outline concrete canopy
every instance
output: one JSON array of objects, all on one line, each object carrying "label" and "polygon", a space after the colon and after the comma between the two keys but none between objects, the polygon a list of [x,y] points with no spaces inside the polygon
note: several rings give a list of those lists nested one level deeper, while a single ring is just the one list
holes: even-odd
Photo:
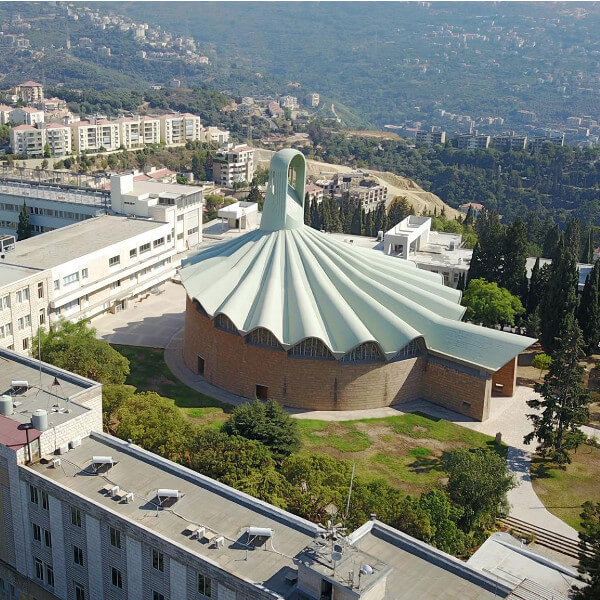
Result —
[{"label": "concrete canopy", "polygon": [[275,154],[272,160],[261,228],[225,243],[202,250],[183,262],[182,281],[190,298],[196,300],[211,318],[222,314],[229,318],[242,335],[259,328],[269,330],[286,350],[308,338],[315,338],[323,342],[337,360],[363,343],[375,342],[389,361],[413,340],[423,340],[429,351],[495,372],[535,341],[529,338],[461,322],[465,309],[460,304],[460,292],[444,285],[440,275],[417,269],[414,263],[336,241],[328,235],[303,224],[305,161],[301,153],[287,148]]}]

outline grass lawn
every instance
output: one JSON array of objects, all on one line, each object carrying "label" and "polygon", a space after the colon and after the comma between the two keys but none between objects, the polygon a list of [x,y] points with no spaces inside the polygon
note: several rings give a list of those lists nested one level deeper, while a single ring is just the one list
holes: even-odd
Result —
[{"label": "grass lawn", "polygon": [[496,446],[493,438],[446,421],[421,414],[405,414],[391,417],[340,422],[330,422],[315,420],[299,420],[302,437],[302,452],[326,453],[338,458],[356,461],[357,473],[368,479],[383,478],[390,484],[403,489],[408,493],[421,493],[444,483],[444,474],[441,470],[441,459],[444,452],[463,447],[492,447],[505,454],[506,446]]},{"label": "grass lawn", "polygon": [[182,383],[173,375],[164,361],[164,351],[160,349],[120,345],[112,345],[116,350],[129,359],[130,363],[130,374],[127,378],[126,384],[134,386],[138,391],[154,391],[165,397],[173,399],[176,405],[193,421],[199,424],[218,426],[226,420],[233,407],[192,389]]},{"label": "grass lawn", "polygon": [[581,505],[586,501],[597,501],[600,497],[600,449],[587,445],[582,445],[572,456],[572,463],[566,466],[564,470],[556,467],[538,456],[534,457],[531,470],[534,490],[548,510],[576,529],[580,530],[580,521]]}]

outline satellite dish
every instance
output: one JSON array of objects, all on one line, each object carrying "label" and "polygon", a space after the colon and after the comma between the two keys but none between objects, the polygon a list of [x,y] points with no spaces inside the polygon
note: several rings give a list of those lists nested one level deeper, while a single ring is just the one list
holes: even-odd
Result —
[{"label": "satellite dish", "polygon": [[338,553],[342,553],[343,552],[343,548],[341,545],[337,544],[336,543],[333,547],[334,552]]},{"label": "satellite dish", "polygon": [[333,552],[332,555],[332,560],[335,562],[339,562],[343,557],[342,553],[340,552]]}]

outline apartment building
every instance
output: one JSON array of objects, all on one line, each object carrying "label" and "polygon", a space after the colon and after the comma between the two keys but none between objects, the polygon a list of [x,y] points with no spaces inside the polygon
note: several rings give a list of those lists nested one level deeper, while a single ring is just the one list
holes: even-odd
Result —
[{"label": "apartment building", "polygon": [[111,176],[111,211],[116,213],[158,220],[170,224],[175,243],[176,252],[182,252],[195,246],[202,241],[202,216],[203,188],[196,186],[163,183],[158,181],[136,180],[133,174]]},{"label": "apartment building", "polygon": [[343,534],[336,527],[324,528],[115,437],[102,433],[101,384],[1,348],[0,389],[7,391],[0,404],[0,535],[0,577],[10,585],[13,597],[61,600],[147,599],[284,600],[298,599],[389,600],[401,597],[476,600],[529,597],[537,599],[559,597],[537,582],[532,592],[522,595],[523,577],[513,577],[514,557],[501,576],[460,561],[377,520],[375,516],[351,533]]},{"label": "apartment building", "polygon": [[44,89],[42,84],[32,81],[27,81],[15,87],[15,93],[20,100],[26,104],[40,102],[44,100]]},{"label": "apartment building", "polygon": [[534,151],[539,150],[544,144],[549,143],[555,146],[561,147],[564,145],[564,141],[565,137],[564,133],[552,133],[554,134],[543,136],[533,136],[529,138],[528,143],[528,147]]},{"label": "apartment building", "polygon": [[11,128],[9,132],[11,152],[15,154],[26,154],[33,157],[43,157],[46,145],[49,147],[51,155],[55,157],[65,156],[71,154],[71,132],[69,127],[53,123],[47,124],[42,122],[36,126],[23,124],[16,127]]},{"label": "apartment building", "polygon": [[128,117],[117,119],[120,127],[120,139],[123,146],[128,149],[136,149],[144,147],[144,141],[142,125],[139,119]]},{"label": "apartment building", "polygon": [[13,109],[10,115],[10,120],[15,123],[19,124],[34,125],[44,122],[44,111],[42,110],[30,107],[19,107]]},{"label": "apartment building", "polygon": [[8,105],[0,104],[0,125],[4,125],[10,123],[11,119],[11,114],[14,108]]},{"label": "apartment building", "polygon": [[254,176],[255,170],[254,153],[254,149],[246,145],[240,145],[234,146],[230,145],[219,149],[213,160],[213,180],[219,185],[230,188],[236,183],[250,182]]},{"label": "apartment building", "polygon": [[171,224],[152,220],[105,215],[46,233],[16,243],[13,249],[5,253],[0,266],[0,272],[15,273],[20,269],[40,271],[38,275],[31,274],[28,279],[26,296],[18,296],[21,282],[10,283],[11,288],[0,287],[0,295],[12,294],[9,299],[13,334],[13,339],[5,338],[4,346],[13,345],[16,350],[27,350],[26,344],[21,344],[20,339],[33,336],[39,325],[64,319],[76,321],[108,311],[122,310],[132,298],[159,285],[176,274],[172,259],[176,251]]},{"label": "apartment building", "polygon": [[297,110],[299,107],[298,98],[294,96],[287,95],[280,98],[280,102],[279,103],[282,108],[287,108],[291,110]]},{"label": "apartment building", "polygon": [[480,149],[488,149],[490,142],[490,136],[488,135],[476,134],[478,135],[469,134],[465,134],[457,137],[457,147],[461,149],[467,149],[471,150]]},{"label": "apartment building", "polygon": [[[49,315],[48,310],[51,285],[50,275],[46,270],[35,267],[28,267],[6,264],[6,259],[0,259],[0,346],[22,352],[30,351],[32,344],[32,339],[36,334],[39,327],[46,328],[49,323]],[[4,252],[5,257],[11,252]]]},{"label": "apartment building", "polygon": [[140,119],[140,126],[141,134],[143,138],[144,144],[159,144],[161,140],[161,134],[160,119],[156,117],[142,116]]},{"label": "apartment building", "polygon": [[522,150],[526,148],[528,139],[527,135],[505,134],[507,135],[500,135],[492,137],[492,145],[501,150],[506,151],[510,149],[517,150]]},{"label": "apartment building", "polygon": [[324,191],[322,187],[311,183],[307,183],[305,187],[306,200],[310,202],[319,204],[322,202],[324,195]]},{"label": "apartment building", "polygon": [[160,135],[161,141],[168,145],[174,145],[183,144],[187,141],[199,141],[201,138],[201,122],[200,117],[189,113],[177,114],[162,115],[160,118]]},{"label": "apartment building", "polygon": [[98,119],[94,118],[92,119],[79,121],[71,124],[72,132],[72,146],[74,151],[79,152],[97,152],[103,149],[106,151],[117,150],[121,145],[121,128],[119,122],[105,119]]},{"label": "apartment building", "polygon": [[429,146],[441,144],[444,144],[446,140],[446,131],[434,131],[418,130],[416,133],[416,143],[425,145]]},{"label": "apartment building", "polygon": [[213,126],[208,126],[210,127],[203,128],[201,132],[201,141],[209,143],[217,144],[218,146],[222,146],[229,143],[230,133],[228,130],[222,130],[217,127]]},{"label": "apartment building", "polygon": [[371,212],[375,210],[380,202],[386,202],[388,190],[386,186],[378,184],[374,181],[364,180],[359,185],[349,187],[349,195],[351,200],[358,201],[364,212]]},{"label": "apartment building", "polygon": [[318,106],[320,102],[320,94],[314,92],[307,95],[307,103],[313,108]]}]

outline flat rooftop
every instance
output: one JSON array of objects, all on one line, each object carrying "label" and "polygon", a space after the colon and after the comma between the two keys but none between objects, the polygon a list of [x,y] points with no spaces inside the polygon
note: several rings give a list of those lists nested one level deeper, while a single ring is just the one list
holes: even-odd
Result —
[{"label": "flat rooftop", "polygon": [[6,264],[2,261],[0,264],[0,288],[6,286],[27,278],[41,271],[39,269],[17,266]]},{"label": "flat rooftop", "polygon": [[39,185],[29,185],[26,183],[20,183],[5,181],[0,181],[0,195],[18,196],[20,205],[29,198],[41,199],[53,201],[86,205],[99,208],[105,208],[110,206],[110,200],[107,195],[96,192],[83,190],[69,190],[61,188]]},{"label": "flat rooftop", "polygon": [[131,238],[135,236],[163,226],[165,222],[136,218],[132,218],[121,216],[103,215],[41,234],[16,243],[15,249],[6,254],[5,263],[25,267],[36,267],[40,269],[51,268],[74,259],[78,258]]},{"label": "flat rooftop", "polygon": [[[317,526],[152,454],[109,436],[95,433],[83,440],[80,446],[69,451],[63,469],[53,469],[39,462],[30,468],[42,476],[131,522],[164,538],[248,581],[252,581],[284,596],[290,593],[290,586],[285,577],[295,568],[293,558],[313,541],[318,531]],[[120,502],[101,492],[108,480],[101,476],[79,476],[92,474],[91,461],[94,455],[111,456],[116,463],[106,474],[112,483],[135,495],[132,503]],[[190,525],[206,527],[206,531],[225,538],[225,543],[218,548],[183,532]],[[157,488],[178,489],[183,495],[173,506],[173,510],[158,508],[156,496]],[[249,546],[246,530],[250,526],[273,528],[273,536],[260,547]]]},{"label": "flat rooftop", "polygon": [[377,523],[354,543],[355,547],[361,551],[371,555],[393,568],[387,579],[385,600],[407,600],[424,599],[447,600],[489,600],[507,597],[507,587],[499,586],[496,592],[494,581],[482,573],[449,556],[382,524]]},{"label": "flat rooftop", "polygon": [[[25,432],[17,429],[18,425],[30,422],[33,411],[44,408],[48,413],[49,428],[59,425],[89,411],[89,409],[77,403],[77,395],[99,384],[50,365],[2,348],[0,348],[0,395],[7,395],[13,398],[14,411],[12,415],[2,417],[0,425],[0,443],[13,446],[18,445],[20,441],[25,442]],[[14,388],[12,381],[28,381],[28,387]]]},{"label": "flat rooftop", "polygon": [[132,192],[125,192],[125,194],[132,194],[136,195],[149,193],[152,196],[167,194],[172,194],[174,198],[191,195],[198,192],[202,192],[205,188],[198,186],[185,185],[179,184],[165,183],[158,181],[142,181],[134,179]]}]

